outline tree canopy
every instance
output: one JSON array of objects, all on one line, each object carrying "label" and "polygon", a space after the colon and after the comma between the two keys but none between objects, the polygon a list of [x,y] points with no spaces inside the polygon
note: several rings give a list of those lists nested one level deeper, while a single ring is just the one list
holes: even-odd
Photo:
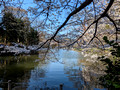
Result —
[{"label": "tree canopy", "polygon": [[[120,49],[119,45],[120,41],[120,0],[33,0],[34,5],[29,6],[29,8],[25,9],[27,10],[23,9],[23,5],[25,5],[24,0],[1,0],[0,2],[0,6],[2,9],[0,14],[2,17],[2,21],[0,24],[0,37],[2,42],[19,42],[31,45],[32,44],[38,44],[39,40],[37,39],[39,38],[37,30],[38,30],[42,33],[40,35],[45,36],[43,37],[47,39],[37,48],[39,49],[43,47],[44,45],[48,45],[48,50],[50,47],[50,45],[52,41],[57,43],[59,45],[68,47],[73,46],[76,44],[79,45],[75,47],[81,47],[82,44],[87,45],[93,44],[97,46],[101,46],[101,44],[104,48],[105,41],[106,43],[113,47],[112,54],[112,55],[117,57],[116,61],[114,63],[108,58],[102,58],[103,61],[108,65],[107,68],[107,73],[109,74],[104,76],[108,81],[108,75],[112,76],[112,81],[114,78],[113,74],[117,76],[117,80],[119,78],[117,74],[115,73],[120,74],[119,72],[117,72],[119,69],[119,64],[120,62],[119,57]],[[114,83],[110,81],[115,86],[119,87],[119,83],[115,81],[115,83]],[[41,35],[44,31],[46,34]],[[104,83],[104,79],[103,77],[103,81]],[[103,38],[104,37],[104,40],[102,40]],[[112,70],[115,69],[117,70]]]},{"label": "tree canopy", "polygon": [[[4,9],[1,11],[5,12],[9,10],[10,11],[19,18],[27,18],[24,16],[29,15],[30,19],[30,24],[35,28],[41,31],[44,31],[48,33],[48,35],[51,34],[50,36],[46,36],[46,41],[41,47],[48,42],[50,43],[52,41],[56,42],[59,44],[65,44],[65,46],[72,46],[76,43],[79,45],[84,42],[87,44],[93,43],[97,45],[103,45],[104,40],[103,42],[102,38],[105,34],[109,36],[110,38],[118,40],[119,39],[118,35],[119,31],[119,6],[120,1],[118,0],[33,0],[34,5],[32,6],[28,6],[30,7],[25,10],[21,7],[25,5],[24,0],[14,0],[10,1],[1,1],[1,7]],[[15,6],[15,3],[19,3],[17,4]],[[114,33],[116,33],[116,37],[115,35]],[[112,34],[112,38],[111,36]],[[65,42],[66,40],[66,44]]]},{"label": "tree canopy", "polygon": [[26,27],[25,21],[19,18],[16,18],[12,13],[8,12],[4,13],[4,14],[2,18],[2,22],[0,23],[2,23],[0,27],[1,27],[0,31],[1,30],[0,36],[1,34],[1,42],[6,42],[4,43],[13,42],[22,43],[30,45],[34,44],[38,44],[39,40],[38,36],[38,32],[32,28],[30,27],[32,26],[28,25]]}]

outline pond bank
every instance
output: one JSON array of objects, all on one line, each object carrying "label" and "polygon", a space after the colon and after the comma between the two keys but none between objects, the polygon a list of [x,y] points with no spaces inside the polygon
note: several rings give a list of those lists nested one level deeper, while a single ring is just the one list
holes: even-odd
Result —
[{"label": "pond bank", "polygon": [[[74,49],[71,49],[78,52],[80,52],[84,57],[91,57],[89,59],[86,59],[87,61],[90,61],[90,62],[98,62],[98,59],[97,58],[102,56],[105,55],[106,57],[110,57],[111,56],[111,52],[109,50],[110,50],[110,48],[106,49],[106,50],[103,50],[103,49],[98,49],[98,48],[83,48],[83,49],[76,49],[75,47]],[[91,58],[91,59],[90,59]]]},{"label": "pond bank", "polygon": [[[110,53],[109,49],[105,50],[103,50],[95,48],[86,48],[82,49],[72,49],[75,51],[80,52],[83,57],[84,55],[84,59],[81,60],[82,65],[86,66],[85,67],[84,69],[83,67],[83,73],[90,72],[86,74],[90,74],[95,75],[99,77],[105,74],[104,69],[105,71],[105,66],[103,62],[101,62],[98,58],[103,56],[110,57],[111,57],[111,53]],[[89,76],[91,75],[87,75],[87,77],[85,73],[85,79],[89,81],[90,81],[90,77]]]},{"label": "pond bank", "polygon": [[19,43],[12,43],[10,46],[2,44],[0,44],[0,56],[14,56],[26,54],[25,55],[33,54],[37,54],[38,52],[37,47],[38,49],[38,45],[26,46]]}]

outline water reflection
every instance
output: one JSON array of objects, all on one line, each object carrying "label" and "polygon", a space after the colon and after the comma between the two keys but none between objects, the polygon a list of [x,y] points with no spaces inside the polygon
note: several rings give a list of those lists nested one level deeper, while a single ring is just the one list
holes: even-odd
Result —
[{"label": "water reflection", "polygon": [[[48,88],[48,87],[53,89],[54,88],[58,89],[58,88],[61,83],[64,84],[63,90],[89,90],[98,89],[102,88],[99,84],[96,78],[97,74],[92,73],[88,71],[83,70],[86,66],[80,61],[82,61],[84,57],[79,53],[74,51],[60,50],[55,53],[57,60],[53,57],[52,59],[52,57],[48,60],[43,60],[40,55],[23,56],[15,57],[1,57],[0,60],[0,80],[3,82],[7,82],[8,80],[12,80],[12,82],[18,83],[16,82],[23,83],[27,83],[27,86],[23,89],[32,90],[39,89]],[[4,84],[5,85],[1,84],[0,87],[4,87],[2,88],[8,87]],[[13,87],[15,86],[13,83]],[[53,56],[55,55],[50,55]]]},{"label": "water reflection", "polygon": [[[0,69],[0,81],[3,82],[7,82],[8,80],[12,80],[11,81],[16,83],[19,82],[23,82],[21,83],[25,82],[29,82],[28,81],[30,77],[30,70],[34,69],[34,67],[38,65],[38,62],[33,61],[36,60],[38,58],[35,54],[35,56],[27,56],[11,57],[0,57],[0,63],[1,61],[0,66],[1,66]],[[7,84],[1,84],[1,87],[6,88],[7,86]],[[13,86],[16,84],[11,85]]]}]

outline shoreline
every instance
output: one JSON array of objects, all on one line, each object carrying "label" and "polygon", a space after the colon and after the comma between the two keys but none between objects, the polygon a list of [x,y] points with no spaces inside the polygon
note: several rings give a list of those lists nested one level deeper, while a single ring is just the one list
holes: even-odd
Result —
[{"label": "shoreline", "polygon": [[74,51],[80,52],[78,53],[82,53],[80,54],[84,56],[84,58],[88,58],[86,60],[87,62],[91,62],[96,63],[94,62],[99,62],[98,58],[102,56],[111,57],[111,53],[110,50],[109,52],[110,48],[106,48],[106,50],[104,50],[97,48],[82,48],[78,49],[76,48],[71,49]]},{"label": "shoreline", "polygon": [[9,46],[7,45],[1,44],[0,47],[0,56],[12,56],[25,55],[37,54],[38,52],[37,47],[38,49],[38,45],[26,46],[19,43],[11,43],[13,44]]}]

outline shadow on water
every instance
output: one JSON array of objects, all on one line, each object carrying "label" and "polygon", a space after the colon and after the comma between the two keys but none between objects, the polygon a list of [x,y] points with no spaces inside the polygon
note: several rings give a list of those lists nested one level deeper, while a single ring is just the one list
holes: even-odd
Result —
[{"label": "shadow on water", "polygon": [[[63,84],[63,90],[100,90],[98,89],[104,90],[104,88],[99,85],[99,83],[96,78],[97,74],[91,73],[89,71],[85,71],[84,69],[86,66],[81,63],[84,63],[80,61],[82,61],[84,57],[79,53],[74,51],[69,50],[69,51],[61,49],[55,53],[56,58],[55,59],[54,55],[47,55],[50,57],[49,60],[43,60],[41,57],[41,55],[20,56],[14,57],[0,57],[0,88],[8,89],[7,88],[7,84],[3,84],[3,82],[8,82],[6,81],[11,80],[12,82],[12,88],[20,89],[20,88],[17,88],[17,83],[22,83],[20,84],[21,88],[21,89],[29,90],[41,89],[42,90],[46,88],[47,90],[54,89],[59,89],[59,85],[62,84]],[[25,82],[26,85],[24,89],[24,86],[22,89],[22,86]],[[94,66],[93,68],[95,68]]]},{"label": "shadow on water", "polygon": [[[34,67],[38,65],[38,63],[40,62],[34,61],[38,59],[38,55],[35,55],[31,56],[23,56],[11,57],[13,56],[5,57],[0,57],[0,79],[1,83],[4,82],[8,82],[6,81],[11,80],[13,83],[22,82],[22,83],[25,82],[27,83],[30,77],[31,71],[33,68],[34,70]],[[4,83],[0,85],[0,87],[5,88],[7,87],[7,84],[4,84]],[[16,84],[11,85],[14,87],[15,85]]]}]

